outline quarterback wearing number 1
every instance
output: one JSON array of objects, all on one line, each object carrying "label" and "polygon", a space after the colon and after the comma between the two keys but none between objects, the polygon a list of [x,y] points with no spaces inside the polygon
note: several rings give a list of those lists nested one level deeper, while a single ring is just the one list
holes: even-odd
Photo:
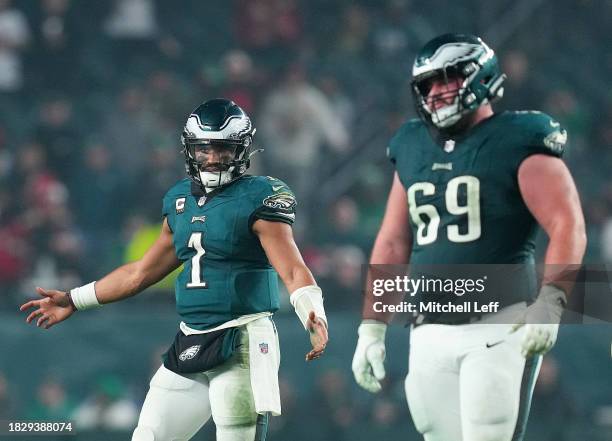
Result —
[{"label": "quarterback wearing number 1", "polygon": [[[527,290],[513,290],[498,312],[445,321],[442,315],[421,314],[411,327],[410,356],[405,391],[413,422],[426,441],[519,441],[523,439],[533,388],[543,354],[554,345],[561,317],[572,283],[566,272],[581,263],[586,245],[583,215],[573,179],[561,158],[568,135],[558,122],[537,110],[494,113],[490,103],[502,96],[505,75],[500,71],[496,54],[477,36],[447,33],[428,42],[417,55],[412,72],[413,97],[420,118],[406,122],[389,143],[388,155],[396,170],[384,217],[371,256],[371,264],[427,265],[438,264],[514,264],[533,269],[535,237],[539,223],[549,238],[545,256],[546,271],[536,298]],[[352,367],[356,382],[370,392],[379,392],[384,375],[385,333],[393,314],[373,311],[374,295],[366,288],[362,322]],[[368,281],[373,281],[373,266]]]},{"label": "quarterback wearing number 1", "polygon": [[312,349],[305,357],[310,361],[321,356],[327,343],[327,324],[322,295],[294,242],[291,226],[294,222],[296,200],[285,183],[270,177],[244,175],[249,166],[255,129],[246,113],[231,100],[215,99],[203,103],[189,115],[181,137],[188,176],[170,189],[163,199],[163,225],[158,239],[140,260],[120,267],[96,282],[65,292],[36,288],[43,299],[28,301],[21,309],[36,308],[27,318],[28,322],[36,320],[39,327],[47,328],[70,317],[74,312],[116,301],[138,294],[183,264],[183,269],[176,281],[176,308],[181,319],[180,328],[159,369],[152,379],[132,441],[188,441],[212,415],[217,428],[217,441],[265,441],[269,415],[281,412],[278,379],[280,357],[277,332],[270,316],[279,308],[278,275],[291,295],[290,299],[303,326],[309,332]]}]

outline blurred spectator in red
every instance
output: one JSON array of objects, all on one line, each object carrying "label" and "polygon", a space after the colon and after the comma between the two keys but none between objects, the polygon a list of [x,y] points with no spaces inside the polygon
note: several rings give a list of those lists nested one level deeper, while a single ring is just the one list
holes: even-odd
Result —
[{"label": "blurred spectator in red", "polygon": [[17,256],[23,264],[27,265],[28,277],[23,280],[21,290],[24,294],[32,292],[34,285],[43,286],[49,282],[66,289],[79,281],[78,274],[84,271],[88,262],[83,257],[83,243],[68,206],[68,193],[65,185],[54,176],[46,166],[44,150],[38,143],[28,143],[19,148],[14,180],[22,192],[17,195],[16,207],[18,215],[7,226],[15,239],[20,241],[13,244],[20,252]]},{"label": "blurred spectator in red", "polygon": [[236,0],[233,10],[237,11],[237,19],[235,23],[235,34],[239,42],[246,47],[252,49],[265,48],[273,44],[275,37],[275,18],[274,9],[276,0]]},{"label": "blurred spectator in red", "polygon": [[48,168],[45,150],[41,144],[35,143],[26,143],[20,147],[18,151],[15,181],[20,185],[21,189],[20,202],[25,210],[33,210],[41,218],[39,222],[43,223],[52,213],[54,208],[67,202],[68,195],[66,187],[55,176]]},{"label": "blurred spectator in red", "polygon": [[18,180],[14,169],[13,154],[4,143],[4,133],[0,126],[0,284],[1,290],[0,295],[7,295],[13,293],[17,284],[26,272],[26,265],[28,228],[20,218],[21,205],[20,186],[23,182]]},{"label": "blurred spectator in red", "polygon": [[223,82],[219,96],[225,97],[234,101],[248,113],[251,114],[255,111],[257,90],[254,86],[254,79],[256,75],[251,57],[245,52],[241,50],[231,50],[226,53],[222,60]]},{"label": "blurred spectator in red", "polygon": [[299,6],[299,0],[277,0],[275,7],[276,21],[276,34],[278,39],[284,44],[288,46],[297,43],[301,36],[303,31],[302,16]]},{"label": "blurred spectator in red", "polygon": [[302,35],[302,17],[298,0],[236,0],[234,9],[236,13],[234,24],[234,33],[239,43],[245,47],[261,56],[267,57],[270,61],[281,56],[283,47],[289,49],[299,41]]}]

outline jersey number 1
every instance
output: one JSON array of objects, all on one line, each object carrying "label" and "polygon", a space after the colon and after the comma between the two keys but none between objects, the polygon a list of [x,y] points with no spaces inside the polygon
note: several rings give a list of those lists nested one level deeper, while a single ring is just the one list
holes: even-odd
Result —
[{"label": "jersey number 1", "polygon": [[[447,232],[449,241],[459,243],[471,242],[481,237],[480,201],[480,184],[479,179],[473,176],[466,175],[455,177],[449,181],[445,193],[445,203],[448,213],[459,216],[467,214],[467,232],[461,233],[458,225],[448,225]],[[425,196],[432,196],[436,193],[434,184],[427,182],[417,182],[409,187],[407,192],[410,216],[417,228],[416,240],[418,245],[427,245],[436,241],[440,222],[440,216],[435,206],[430,204],[416,205],[416,195],[419,191]],[[460,186],[465,186],[466,204],[460,205],[458,196]],[[422,218],[428,218],[428,223]]]},{"label": "jersey number 1", "polygon": [[205,252],[202,242],[202,232],[195,232],[191,234],[188,243],[188,247],[196,250],[196,254],[191,259],[191,280],[186,285],[187,288],[206,288],[207,285],[206,281],[201,280],[201,262]]}]

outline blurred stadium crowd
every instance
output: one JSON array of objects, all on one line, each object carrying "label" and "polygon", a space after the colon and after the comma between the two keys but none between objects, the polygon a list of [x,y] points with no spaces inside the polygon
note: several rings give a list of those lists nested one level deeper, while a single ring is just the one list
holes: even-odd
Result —
[{"label": "blurred stadium crowd", "polygon": [[[497,50],[508,78],[505,97],[495,109],[538,109],[551,114],[568,128],[570,148],[566,158],[579,187],[587,219],[589,240],[587,261],[612,263],[612,103],[609,86],[612,63],[607,25],[612,21],[612,3],[603,0],[491,2],[469,0],[451,8],[447,1],[387,0],[329,1],[319,0],[236,0],[225,2],[138,0],[95,2],[61,0],[0,0],[0,296],[0,310],[12,311],[39,286],[68,289],[94,279],[124,261],[137,258],[159,232],[162,195],[184,172],[179,136],[188,112],[206,99],[221,96],[233,99],[250,114],[258,131],[255,140],[266,151],[254,158],[252,173],[278,176],[293,187],[299,202],[296,230],[301,249],[325,292],[329,310],[358,310],[361,273],[381,218],[393,169],[385,159],[386,141],[406,118],[414,116],[409,88],[410,67],[417,48],[438,33],[460,30],[480,34]],[[400,393],[374,407],[370,417],[384,428],[407,419],[407,410]],[[355,417],[349,403],[339,403],[347,394],[329,391],[329,404],[337,424],[350,424]],[[54,407],[65,392],[60,384],[42,382],[39,391],[40,406]],[[144,295],[141,303],[157,303],[171,309],[170,282],[159,286],[160,295]],[[332,390],[350,379],[329,371],[320,377],[322,391]],[[0,373],[0,420],[6,415],[7,382]],[[122,389],[112,377],[97,383],[107,395]],[[134,415],[137,409],[118,408],[117,415]],[[544,389],[551,374],[543,374]],[[34,403],[25,403],[35,416]]]}]

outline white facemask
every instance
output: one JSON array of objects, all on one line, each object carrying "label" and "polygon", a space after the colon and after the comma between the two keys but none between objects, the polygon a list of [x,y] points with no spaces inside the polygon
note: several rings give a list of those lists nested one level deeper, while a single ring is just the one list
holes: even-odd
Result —
[{"label": "white facemask", "polygon": [[203,186],[207,192],[212,190],[218,187],[226,184],[230,182],[232,178],[232,172],[235,167],[230,167],[228,171],[214,172],[200,171],[199,174]]},{"label": "white facemask", "polygon": [[431,111],[428,105],[424,106],[425,110],[431,115],[431,119],[434,125],[439,128],[446,128],[451,126],[458,122],[461,118],[462,114],[459,110],[459,97],[457,96],[453,102],[453,103],[447,106],[440,108],[435,111]]}]

